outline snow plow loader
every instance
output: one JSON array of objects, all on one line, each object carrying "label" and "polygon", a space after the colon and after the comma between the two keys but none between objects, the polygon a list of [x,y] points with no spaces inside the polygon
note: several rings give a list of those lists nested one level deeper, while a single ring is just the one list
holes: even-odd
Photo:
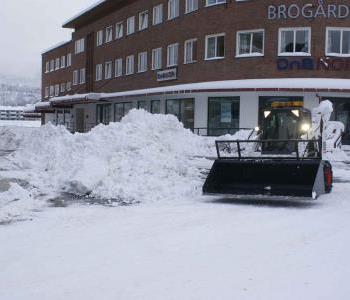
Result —
[{"label": "snow plow loader", "polygon": [[333,180],[332,165],[327,161],[322,159],[322,133],[319,137],[312,133],[312,123],[311,112],[303,107],[303,102],[273,102],[271,107],[263,112],[263,119],[261,128],[257,128],[258,133],[253,140],[216,140],[217,157],[211,169],[203,187],[203,194],[208,195],[229,195],[238,197],[265,196],[308,198],[316,199],[320,195],[331,192]]}]

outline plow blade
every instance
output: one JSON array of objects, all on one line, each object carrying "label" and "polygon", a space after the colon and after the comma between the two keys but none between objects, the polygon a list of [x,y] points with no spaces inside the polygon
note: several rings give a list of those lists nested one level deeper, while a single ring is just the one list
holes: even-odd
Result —
[{"label": "plow blade", "polygon": [[275,160],[249,160],[227,159],[217,159],[214,164],[209,174],[203,187],[203,193],[207,195],[220,194],[237,196],[244,195],[282,196],[315,198],[322,194],[330,192],[332,184],[332,174],[331,165],[326,161],[320,159],[300,160],[291,159]]}]

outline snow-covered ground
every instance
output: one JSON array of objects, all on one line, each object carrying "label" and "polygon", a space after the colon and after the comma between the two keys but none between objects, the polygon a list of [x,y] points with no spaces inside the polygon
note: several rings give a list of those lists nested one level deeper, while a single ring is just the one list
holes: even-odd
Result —
[{"label": "snow-covered ground", "polygon": [[350,247],[350,203],[347,198],[350,191],[350,166],[342,162],[333,162],[336,179],[333,193],[309,202],[301,201],[235,200],[201,196],[201,186],[212,161],[202,157],[215,156],[212,139],[199,137],[186,130],[172,116],[153,116],[141,111],[132,111],[121,123],[98,127],[88,134],[71,135],[63,128],[48,125],[42,128],[0,128],[0,222],[7,225],[0,226],[0,299],[241,299],[348,299],[350,287],[347,281],[350,275],[350,261],[347,257]]}]

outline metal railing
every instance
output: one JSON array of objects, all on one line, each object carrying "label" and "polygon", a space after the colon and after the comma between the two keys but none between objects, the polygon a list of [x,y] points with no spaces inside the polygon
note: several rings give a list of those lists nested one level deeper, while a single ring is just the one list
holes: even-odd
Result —
[{"label": "metal railing", "polygon": [[232,135],[236,133],[241,130],[250,130],[252,131],[251,136],[254,132],[254,129],[250,128],[239,128],[234,127],[230,128],[216,127],[196,127],[198,128],[193,128],[193,132],[198,135],[201,136],[217,136],[229,134]]}]

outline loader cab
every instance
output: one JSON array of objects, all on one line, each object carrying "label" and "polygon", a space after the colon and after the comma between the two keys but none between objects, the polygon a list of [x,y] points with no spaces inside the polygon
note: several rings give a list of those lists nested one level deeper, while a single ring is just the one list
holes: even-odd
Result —
[{"label": "loader cab", "polygon": [[[264,110],[264,118],[262,124],[260,139],[263,140],[292,140],[299,139],[308,132],[311,127],[311,112],[303,107],[303,102],[293,101],[295,102],[275,102],[271,103],[271,108]],[[285,142],[264,142],[262,145],[262,152],[272,154],[291,154],[295,149],[295,143]]]}]

